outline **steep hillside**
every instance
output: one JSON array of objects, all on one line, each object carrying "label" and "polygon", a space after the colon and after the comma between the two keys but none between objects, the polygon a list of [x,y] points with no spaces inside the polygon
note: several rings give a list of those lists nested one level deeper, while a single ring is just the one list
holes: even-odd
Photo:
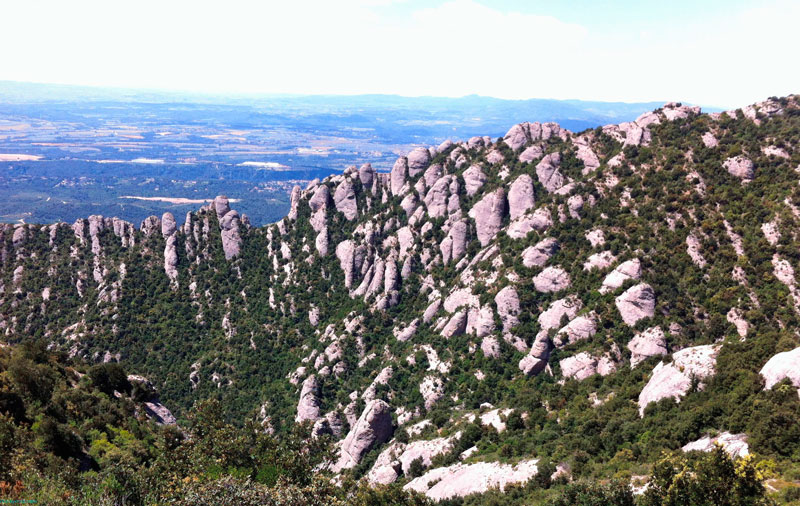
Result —
[{"label": "steep hillside", "polygon": [[197,399],[218,398],[232,421],[257,420],[266,430],[282,432],[302,420],[342,441],[332,470],[378,483],[399,482],[434,499],[446,499],[553,475],[629,479],[646,473],[664,450],[710,448],[713,438],[735,454],[757,453],[786,478],[800,480],[800,333],[800,288],[793,272],[800,267],[800,104],[796,95],[721,114],[701,114],[699,109],[670,103],[631,122],[574,133],[552,123],[515,124],[502,139],[482,137],[415,150],[397,160],[390,174],[376,173],[369,164],[293,190],[290,214],[275,225],[255,229],[221,197],[178,224],[171,214],[146,219],[139,228],[118,219],[95,216],[70,224],[2,226],[2,328],[8,343],[40,337],[69,352],[95,361],[122,361],[155,382],[164,402],[181,417]]}]

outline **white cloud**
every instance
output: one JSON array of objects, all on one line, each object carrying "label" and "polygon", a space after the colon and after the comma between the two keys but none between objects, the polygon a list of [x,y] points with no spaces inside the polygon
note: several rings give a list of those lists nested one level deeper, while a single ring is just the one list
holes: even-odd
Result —
[{"label": "white cloud", "polygon": [[611,27],[574,25],[555,18],[494,9],[470,0],[456,0],[415,11],[399,0],[364,0],[285,2],[182,0],[143,0],[138,2],[32,0],[0,4],[0,15],[6,22],[0,36],[0,79],[235,92],[344,93],[386,93],[457,96],[474,93],[510,98],[551,97],[634,101],[677,99],[706,104],[741,105],[775,94],[797,92],[800,75],[793,53],[800,44],[799,32],[793,25],[800,16],[799,3],[779,0],[710,20],[687,17],[686,24]]}]

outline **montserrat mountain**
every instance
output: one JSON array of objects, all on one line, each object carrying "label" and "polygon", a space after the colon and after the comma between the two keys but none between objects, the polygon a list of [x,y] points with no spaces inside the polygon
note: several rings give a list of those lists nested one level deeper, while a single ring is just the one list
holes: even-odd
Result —
[{"label": "montserrat mountain", "polygon": [[331,471],[380,484],[397,483],[437,500],[524,484],[535,477],[583,476],[608,470],[635,481],[635,470],[669,449],[710,450],[716,442],[737,456],[754,452],[782,462],[800,458],[800,285],[795,274],[800,264],[800,102],[795,96],[771,99],[734,111],[704,115],[699,108],[671,102],[630,122],[574,133],[552,123],[520,123],[501,138],[479,137],[411,150],[385,174],[366,164],[292,190],[289,214],[277,223],[255,228],[221,196],[179,222],[170,212],[139,225],[97,215],[71,224],[1,226],[0,332],[9,344],[36,338],[93,362],[122,362],[149,379],[178,419],[199,399],[219,398],[231,420],[256,420],[266,432],[281,432],[300,422],[338,442]]}]

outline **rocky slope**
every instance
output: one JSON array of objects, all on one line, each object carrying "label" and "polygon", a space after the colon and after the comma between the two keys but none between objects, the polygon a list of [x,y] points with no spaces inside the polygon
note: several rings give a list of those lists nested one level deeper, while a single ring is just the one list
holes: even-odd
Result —
[{"label": "rocky slope", "polygon": [[[588,472],[586,462],[609,463],[624,449],[644,464],[665,448],[680,448],[716,430],[752,434],[759,452],[789,459],[796,446],[782,444],[753,418],[763,410],[797,415],[798,395],[780,397],[776,386],[798,388],[800,294],[794,272],[799,268],[800,105],[793,95],[721,114],[702,114],[698,108],[670,103],[631,122],[575,133],[548,122],[515,124],[502,139],[479,137],[414,150],[398,159],[390,173],[378,173],[368,164],[292,191],[289,215],[274,225],[255,229],[221,197],[178,224],[172,214],[148,218],[138,227],[118,219],[95,216],[69,224],[3,226],[0,232],[2,267],[0,327],[9,343],[37,337],[96,361],[126,361],[158,383],[163,399],[179,413],[198,398],[225,398],[231,417],[255,416],[267,430],[281,430],[295,421],[313,423],[315,432],[340,440],[335,471],[363,475],[374,484],[405,480],[408,487],[438,499],[470,494],[529,480],[546,461],[559,463],[559,474]],[[788,414],[779,421],[790,436],[800,430]]]}]

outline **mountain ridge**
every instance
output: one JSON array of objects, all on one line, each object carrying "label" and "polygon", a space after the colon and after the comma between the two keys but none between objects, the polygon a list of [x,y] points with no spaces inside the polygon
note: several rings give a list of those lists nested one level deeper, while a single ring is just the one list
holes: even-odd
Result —
[{"label": "mountain ridge", "polygon": [[[499,139],[480,137],[417,149],[398,159],[390,173],[378,173],[367,164],[293,190],[287,218],[256,229],[221,196],[178,224],[170,213],[146,219],[139,228],[121,220],[94,216],[72,224],[2,226],[3,291],[1,328],[12,343],[34,335],[93,360],[124,360],[158,381],[163,401],[180,414],[196,399],[214,395],[228,402],[229,416],[255,418],[268,430],[281,431],[302,420],[341,441],[336,469],[379,483],[407,480],[406,487],[440,500],[484,491],[502,475],[528,481],[548,459],[577,476],[633,470],[666,448],[682,447],[714,429],[739,434],[760,452],[791,463],[800,449],[789,440],[800,428],[786,417],[797,411],[798,395],[782,396],[774,384],[797,388],[798,311],[796,227],[800,223],[798,98],[792,95],[724,113],[701,114],[699,109],[671,102],[630,122],[573,133],[553,123],[520,123]],[[492,436],[466,436],[473,425],[491,427]],[[411,462],[420,458],[423,475],[411,476]],[[623,449],[632,453],[626,462],[616,457]],[[786,430],[771,434],[768,423]]]}]

